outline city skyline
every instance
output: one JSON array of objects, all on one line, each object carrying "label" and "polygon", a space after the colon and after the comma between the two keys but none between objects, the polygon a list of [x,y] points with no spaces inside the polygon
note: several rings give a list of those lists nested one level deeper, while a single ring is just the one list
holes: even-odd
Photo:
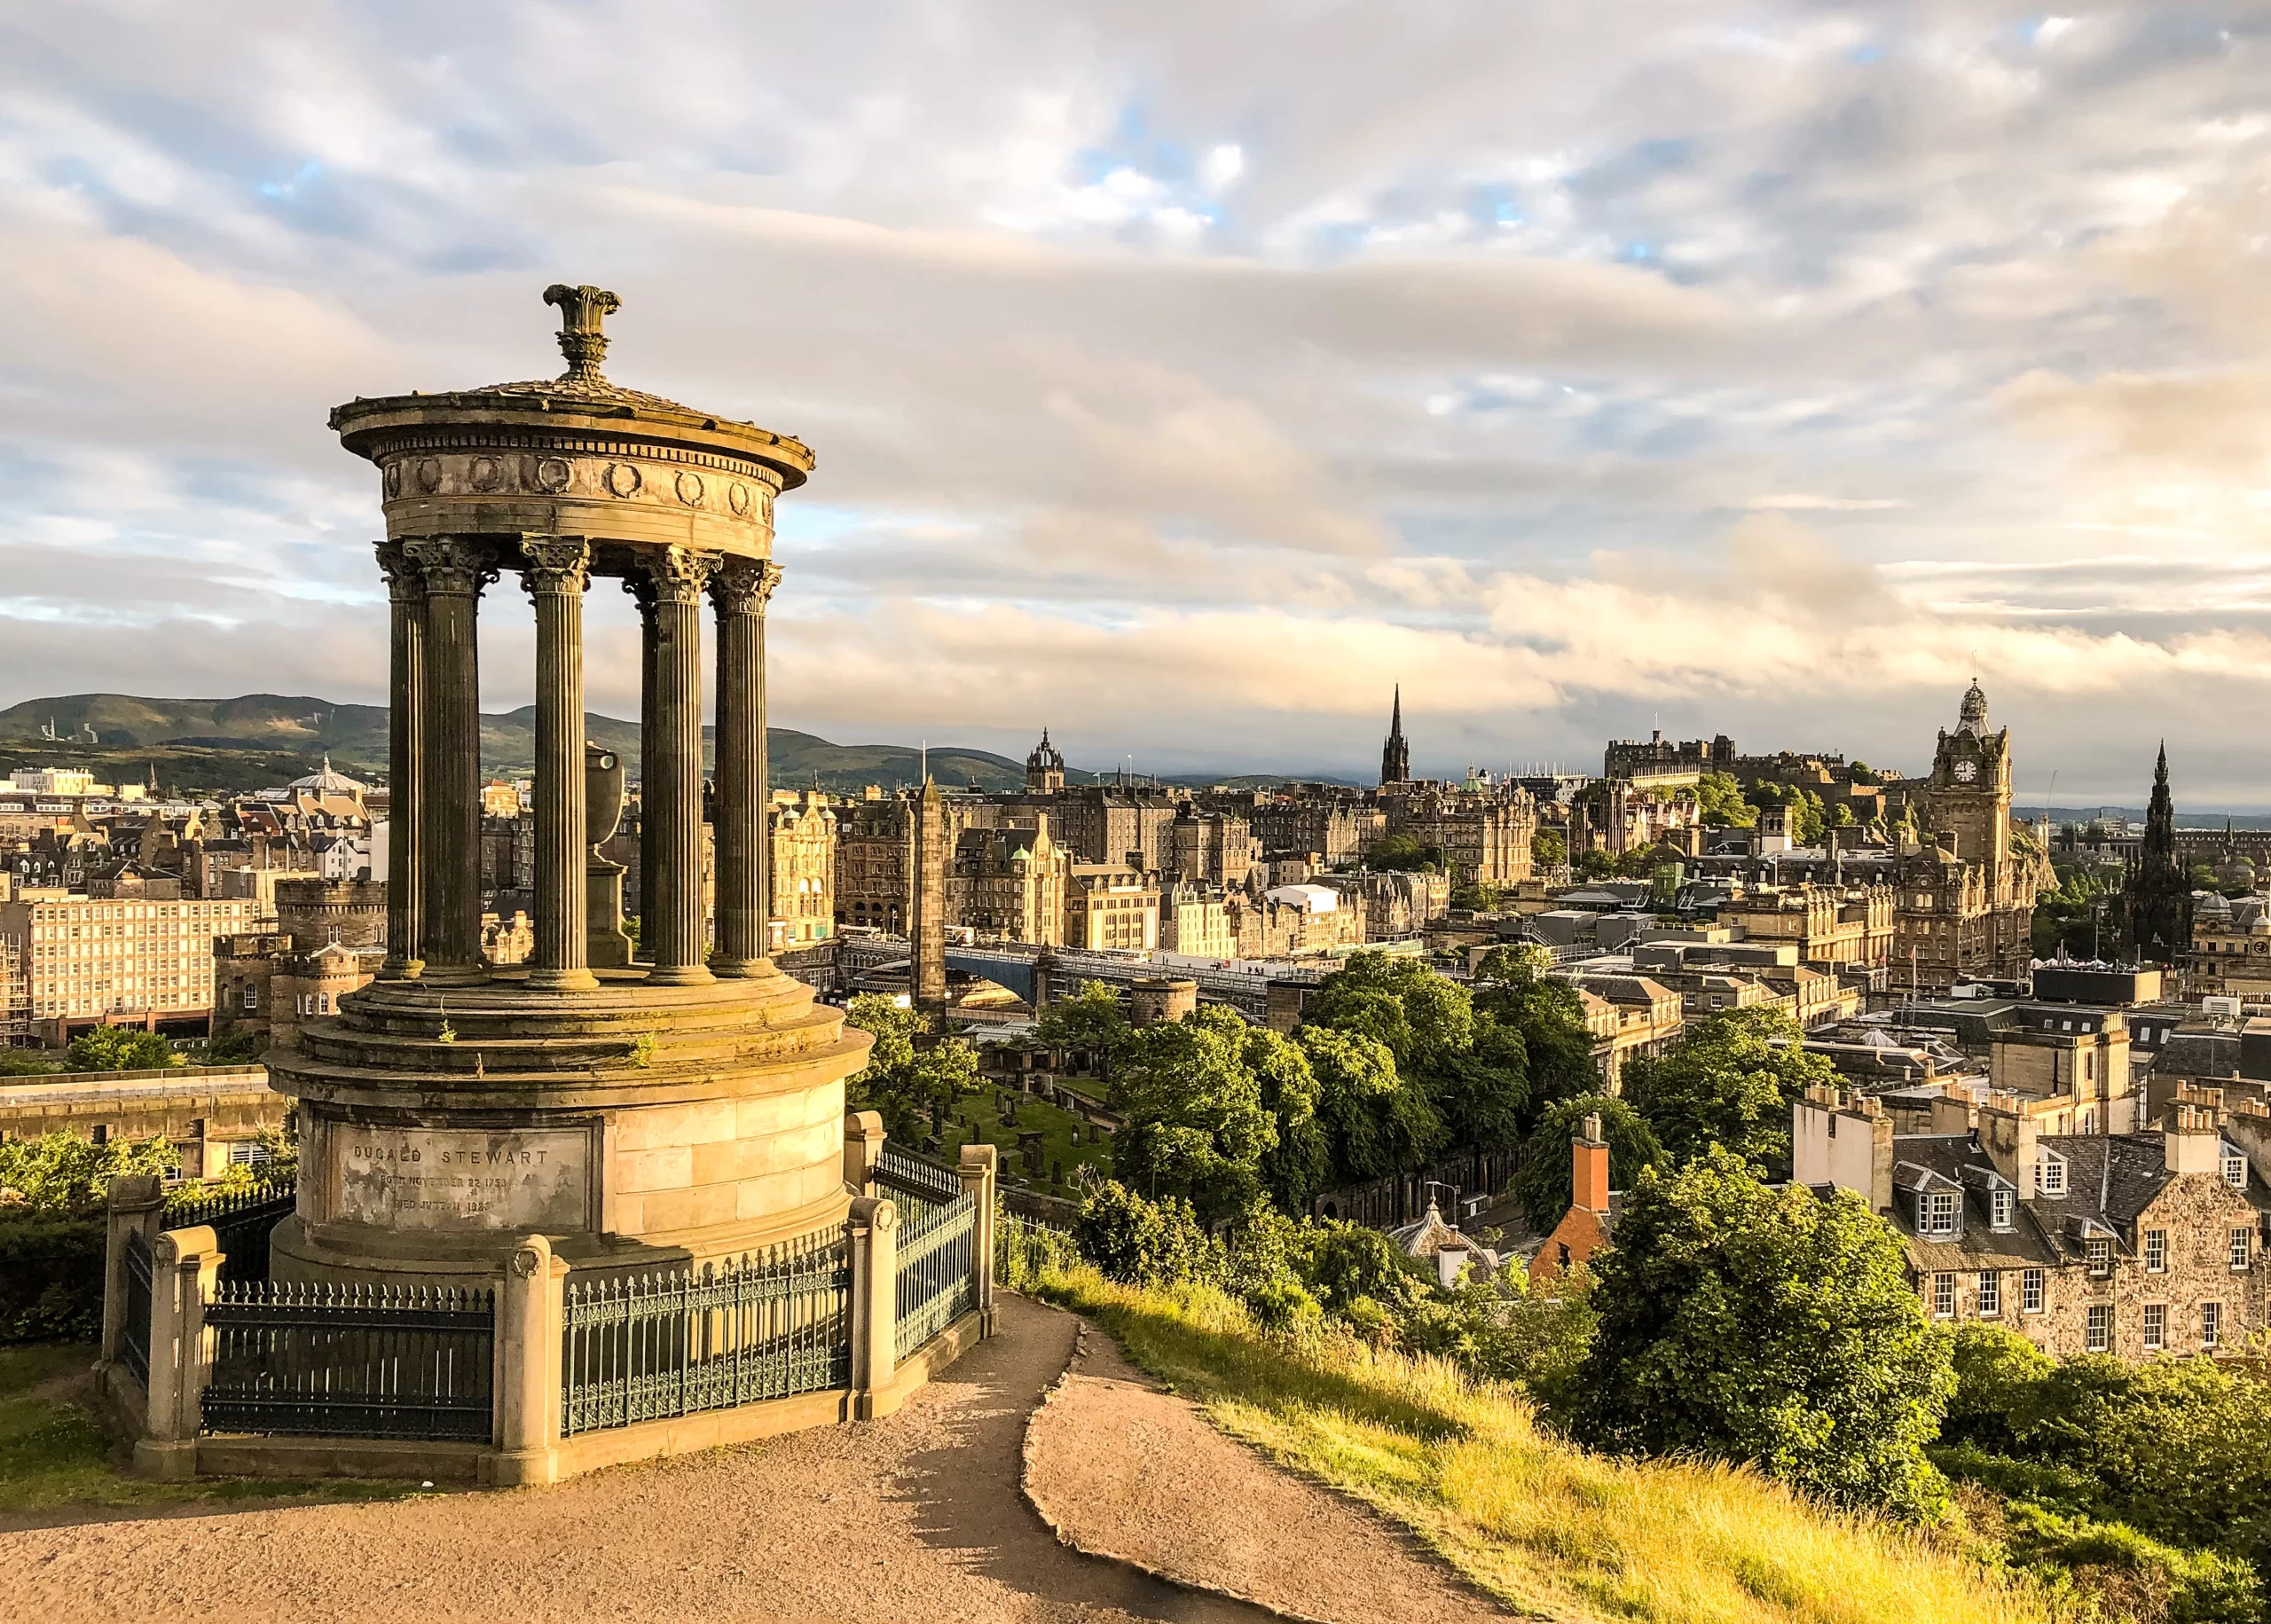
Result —
[{"label": "city skyline", "polygon": [[[2228,726],[2266,697],[2267,363],[2259,322],[2264,42],[2248,28],[2131,6],[2070,20],[2012,7],[1675,9],[1545,27],[1348,13],[1291,26],[1155,11],[1125,26],[1000,4],[910,14],[845,49],[845,21],[647,7],[652,72],[619,80],[603,43],[628,13],[278,12],[250,35],[91,6],[12,24],[0,77],[0,279],[23,333],[0,391],[10,442],[0,498],[0,702],[65,692],[382,694],[368,480],[326,445],[324,409],[358,389],[477,384],[547,371],[546,318],[524,296],[532,271],[616,287],[615,375],[801,434],[820,453],[813,485],[782,503],[775,718],[831,740],[941,738],[1019,756],[1044,721],[1104,770],[1364,772],[1401,681],[1418,771],[1597,757],[1606,738],[1730,733],[1749,748],[1832,749],[1917,771],[1975,669],[2015,731],[2021,802],[2138,804],[2166,736],[2181,804],[2250,808],[2271,801],[2266,747]],[[593,594],[592,705],[625,715],[637,675],[630,605]],[[526,608],[500,592],[486,621],[485,706],[526,702]],[[1235,66],[1265,44],[1309,70],[1256,79]]]}]

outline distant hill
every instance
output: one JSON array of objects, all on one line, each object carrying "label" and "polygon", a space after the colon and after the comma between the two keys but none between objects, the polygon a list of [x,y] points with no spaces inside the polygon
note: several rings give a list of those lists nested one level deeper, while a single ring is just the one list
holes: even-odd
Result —
[{"label": "distant hill", "polygon": [[[224,700],[169,700],[99,694],[36,699],[0,710],[0,770],[27,765],[78,765],[97,769],[106,780],[144,781],[154,765],[162,786],[247,791],[311,772],[326,754],[343,771],[382,775],[387,757],[388,717],[383,707],[342,704],[311,696],[248,695]],[[768,734],[772,781],[777,787],[807,788],[817,779],[825,790],[855,794],[871,783],[889,790],[919,785],[922,753],[915,748],[887,744],[837,745],[808,734],[774,727]],[[942,785],[998,790],[1022,787],[1023,762],[983,750],[947,747],[929,751],[930,770]],[[499,776],[523,775],[533,771],[535,708],[482,717],[483,772]],[[590,712],[585,724],[590,740],[636,757],[640,732],[638,724]]]}]

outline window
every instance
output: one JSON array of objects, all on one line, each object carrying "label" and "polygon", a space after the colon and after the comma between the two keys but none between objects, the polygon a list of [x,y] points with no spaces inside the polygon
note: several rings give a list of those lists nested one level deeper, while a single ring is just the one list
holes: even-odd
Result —
[{"label": "window", "polygon": [[2022,1272],[2022,1312],[2028,1314],[2039,1314],[2045,1310],[2045,1271],[2039,1268],[2028,1268]]},{"label": "window", "polygon": [[1977,1313],[1984,1318],[2000,1315],[2001,1278],[2000,1270],[1980,1271],[1977,1282]]},{"label": "window", "polygon": [[248,984],[243,989],[242,999],[243,1008],[248,1011],[257,1009],[257,992],[255,987]]},{"label": "window", "polygon": [[2090,1273],[2094,1276],[2102,1276],[2110,1273],[2112,1267],[2112,1242],[2109,1236],[2088,1236],[2085,1242],[2086,1258]]},{"label": "window", "polygon": [[2063,1196],[2066,1190],[2066,1165],[2064,1158],[2052,1152],[2045,1151],[2039,1155],[2038,1165],[2038,1184],[2040,1194],[2048,1196]]},{"label": "window", "polygon": [[1995,1230],[2008,1230],[2012,1227],[2015,1200],[2015,1192],[2008,1188],[1997,1188],[1991,1194],[1991,1225]]},{"label": "window", "polygon": [[2148,1230],[2144,1236],[2143,1253],[2145,1267],[2148,1272],[2156,1274],[2166,1272],[2167,1236],[2166,1230]]},{"label": "window", "polygon": [[2249,1165],[2244,1155],[2227,1144],[2223,1150],[2222,1171],[2224,1180],[2235,1189],[2244,1190],[2248,1184]]},{"label": "window", "polygon": [[2228,1267],[2235,1271],[2244,1271],[2249,1267],[2251,1259],[2251,1230],[2244,1227],[2232,1227],[2228,1232]]},{"label": "window", "polygon": [[2111,1339],[2111,1322],[2112,1311],[2110,1306],[2100,1305],[2088,1307],[2086,1314],[2086,1352],[2102,1353],[2110,1351]]},{"label": "window", "polygon": [[230,1142],[228,1148],[228,1160],[232,1165],[255,1165],[266,1163],[272,1159],[272,1154],[267,1145],[256,1140]]},{"label": "window", "polygon": [[1932,1275],[1933,1311],[1935,1317],[1944,1319],[1953,1317],[1955,1311],[1955,1277],[1953,1273],[1940,1272]]},{"label": "window", "polygon": [[1920,1233],[1929,1236],[1949,1236],[1957,1232],[1957,1206],[1955,1194],[1945,1191],[1930,1191],[1920,1196]]},{"label": "window", "polygon": [[2212,1301],[2202,1304],[2201,1317],[2201,1346],[2204,1349],[2213,1349],[2220,1345],[2220,1335],[2221,1303]]},{"label": "window", "polygon": [[2147,1304],[2142,1309],[2142,1345],[2147,1352],[2160,1352],[2165,1345],[2166,1321],[2166,1306],[2163,1304]]}]

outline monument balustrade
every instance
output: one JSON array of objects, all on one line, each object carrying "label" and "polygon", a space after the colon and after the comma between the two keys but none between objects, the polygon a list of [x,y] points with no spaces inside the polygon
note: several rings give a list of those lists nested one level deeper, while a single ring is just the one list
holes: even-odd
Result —
[{"label": "monument balustrade", "polygon": [[[114,1181],[102,1382],[110,1415],[132,1439],[142,1475],[389,1476],[505,1486],[550,1482],[603,1465],[762,1437],[805,1426],[883,1416],[992,1328],[997,1157],[990,1144],[967,1147],[955,1169],[888,1150],[871,1111],[846,1119],[841,1163],[849,1188],[874,1191],[851,1199],[844,1223],[736,1259],[625,1273],[573,1269],[541,1234],[526,1236],[488,1284],[436,1286],[234,1279],[213,1224],[164,1228],[156,1180],[134,1176]],[[243,1213],[284,1221],[278,1190],[208,1203],[248,1243]]]}]

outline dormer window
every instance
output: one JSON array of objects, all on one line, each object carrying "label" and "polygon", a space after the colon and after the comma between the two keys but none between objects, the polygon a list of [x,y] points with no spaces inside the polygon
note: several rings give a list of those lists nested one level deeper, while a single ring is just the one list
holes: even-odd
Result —
[{"label": "dormer window", "polygon": [[2043,1150],[2038,1157],[2038,1187],[2041,1194],[2047,1196],[2064,1196],[2067,1187],[2067,1170],[2065,1159],[2053,1151]]},{"label": "dormer window", "polygon": [[1927,1191],[1919,1196],[1919,1230],[1921,1235],[1943,1236],[1955,1235],[1957,1228],[1957,1198],[1954,1193],[1947,1191]]},{"label": "dormer window", "polygon": [[2225,1181],[2236,1189],[2243,1190],[2247,1188],[2249,1174],[2249,1164],[2245,1155],[2227,1143],[2223,1148],[2221,1168]]},{"label": "dormer window", "polygon": [[2015,1204],[2015,1191],[2008,1188],[1997,1188],[1991,1192],[1991,1227],[1998,1231],[2008,1230],[2012,1227]]},{"label": "dormer window", "polygon": [[2109,1236],[2093,1236],[2085,1240],[2085,1251],[2088,1272],[2094,1276],[2102,1276],[2111,1272],[2113,1261],[2112,1242]]}]

